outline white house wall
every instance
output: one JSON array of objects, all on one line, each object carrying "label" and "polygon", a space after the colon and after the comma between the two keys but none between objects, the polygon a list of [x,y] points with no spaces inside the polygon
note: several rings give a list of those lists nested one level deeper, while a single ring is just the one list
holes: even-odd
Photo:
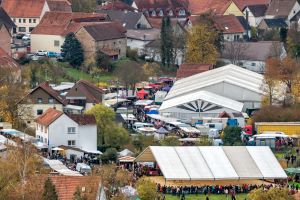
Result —
[{"label": "white house wall", "polygon": [[87,125],[83,126],[79,126],[79,133],[78,147],[81,149],[88,151],[88,150],[92,151],[96,151],[97,149],[97,129],[96,125]]},{"label": "white house wall", "polygon": [[244,16],[246,16],[246,11],[248,11],[248,22],[251,27],[257,27],[260,23],[262,21],[263,17],[255,17],[252,13],[248,8],[246,8],[243,13],[244,13]]},{"label": "white house wall", "polygon": [[[76,147],[79,141],[78,128],[78,127],[77,123],[76,123],[64,114],[63,115],[53,122],[49,127],[49,134],[50,134],[48,139],[49,141],[49,148],[50,148],[62,145],[68,146],[68,140],[74,140],[76,141],[76,145],[75,145]],[[75,127],[76,129],[76,134],[68,134],[68,127]]]},{"label": "white house wall", "polygon": [[[265,67],[265,63],[264,61],[260,61],[244,60],[240,60],[238,64],[242,67],[249,70],[256,72],[261,74],[264,73]],[[227,64],[231,64],[231,60],[222,58],[218,60],[225,62],[223,63]]]},{"label": "white house wall", "polygon": [[151,41],[145,41],[139,40],[132,38],[127,38],[127,47],[131,48],[129,49],[134,49],[138,50],[138,55],[142,55],[144,52],[145,45],[149,43]]},{"label": "white house wall", "polygon": [[[36,34],[32,34],[31,37],[31,52],[37,52],[38,50],[42,50],[54,52],[59,53],[61,52],[61,46],[63,45],[65,38],[61,36],[57,35],[46,35]],[[55,41],[59,41],[59,45],[57,46],[54,45]]]}]

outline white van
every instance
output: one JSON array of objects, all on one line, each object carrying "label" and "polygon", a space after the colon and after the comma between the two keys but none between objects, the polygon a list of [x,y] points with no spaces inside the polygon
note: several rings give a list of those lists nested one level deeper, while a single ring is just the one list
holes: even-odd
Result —
[{"label": "white van", "polygon": [[77,163],[76,167],[76,171],[77,171],[81,173],[91,173],[91,171],[92,171],[90,166],[86,164],[82,163]]},{"label": "white van", "polygon": [[133,125],[133,130],[137,132],[138,132],[139,128],[148,128],[146,127],[150,128],[154,128],[154,125],[150,123],[135,122]]},{"label": "white van", "polygon": [[217,129],[218,131],[222,131],[223,129],[223,123],[206,123],[203,125],[211,129]]}]

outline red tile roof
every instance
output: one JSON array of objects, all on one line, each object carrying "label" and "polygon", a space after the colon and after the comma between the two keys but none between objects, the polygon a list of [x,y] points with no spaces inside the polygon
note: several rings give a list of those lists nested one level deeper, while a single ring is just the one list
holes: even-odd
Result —
[{"label": "red tile roof", "polygon": [[265,5],[269,4],[271,0],[234,0],[232,1],[236,3],[235,4],[239,7],[239,9],[243,11],[245,8],[246,7],[252,5]]},{"label": "red tile roof", "polygon": [[34,18],[38,18],[41,16],[43,8],[46,2],[45,0],[2,0],[2,4],[1,4],[6,11],[10,17],[21,18],[30,18],[30,17]]},{"label": "red tile roof", "polygon": [[[157,29],[161,29],[162,22],[162,18],[156,18],[151,17],[147,18],[152,27]],[[172,26],[173,25],[174,25],[179,21],[175,18],[170,18]]]},{"label": "red tile roof", "polygon": [[96,123],[96,121],[94,115],[84,114],[68,114],[68,118],[69,117],[74,121],[80,125],[95,125]]},{"label": "red tile roof", "polygon": [[207,64],[189,63],[185,63],[181,65],[177,71],[177,78],[183,78],[187,77],[200,73],[210,70],[214,67],[213,66],[212,64]]},{"label": "red tile roof", "polygon": [[11,57],[0,47],[0,68],[7,69],[11,72],[14,72],[21,71],[21,68],[19,64]]},{"label": "red tile roof", "polygon": [[81,194],[85,194],[89,197],[91,197],[88,199],[96,199],[97,192],[99,188],[100,181],[100,177],[98,176],[51,176],[50,178],[55,186],[58,197],[59,200],[73,200],[75,191],[76,191],[77,187],[78,187],[81,192]]},{"label": "red tile roof", "polygon": [[176,10],[180,8],[182,8],[186,9],[187,7],[187,0],[137,0],[133,1],[136,3],[138,9],[141,11],[144,9],[148,10],[151,9],[155,9],[159,8],[164,10],[167,9],[171,9]]},{"label": "red tile roof", "polygon": [[54,108],[50,108],[48,109],[40,116],[35,119],[35,122],[42,125],[47,126],[48,126],[52,123],[62,115],[63,115],[63,112],[55,109]]},{"label": "red tile roof", "polygon": [[47,0],[47,1],[50,11],[69,12],[72,12],[72,4],[67,0]]},{"label": "red tile roof", "polygon": [[121,1],[113,1],[115,0],[107,2],[103,5],[101,5],[97,6],[97,10],[117,10],[126,11],[124,10],[131,11],[135,11],[135,9],[127,4]]},{"label": "red tile roof", "polygon": [[108,20],[107,16],[106,14],[94,13],[86,13],[76,12],[72,13],[66,12],[46,12],[38,26],[34,28],[34,30],[30,33],[33,34],[58,35],[60,35],[64,36],[71,32],[75,32],[79,30],[83,25],[90,23],[97,23],[102,22]]},{"label": "red tile roof", "polygon": [[192,15],[198,15],[209,12],[213,12],[215,14],[220,14],[220,15],[224,14],[224,13],[231,3],[233,1],[229,0],[189,0],[189,10],[190,10]]},{"label": "red tile roof", "polygon": [[224,34],[238,33],[242,33],[246,30],[244,28],[236,16],[232,15],[221,15],[219,16],[215,16],[213,20],[214,20],[215,25],[217,29],[223,31]]}]

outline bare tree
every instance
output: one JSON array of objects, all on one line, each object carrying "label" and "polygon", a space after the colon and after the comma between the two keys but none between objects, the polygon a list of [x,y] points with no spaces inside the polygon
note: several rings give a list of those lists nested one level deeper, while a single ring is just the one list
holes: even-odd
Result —
[{"label": "bare tree", "polygon": [[241,42],[226,42],[225,44],[225,48],[223,52],[224,52],[223,55],[230,60],[231,63],[235,65],[239,65],[239,63],[243,60],[247,60],[246,53],[249,47],[249,45],[245,43]]}]

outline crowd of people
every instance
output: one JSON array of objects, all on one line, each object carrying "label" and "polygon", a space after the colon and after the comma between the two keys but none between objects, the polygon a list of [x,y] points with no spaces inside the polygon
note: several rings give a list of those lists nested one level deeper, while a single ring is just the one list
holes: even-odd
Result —
[{"label": "crowd of people", "polygon": [[[164,198],[166,194],[177,196],[182,200],[184,200],[186,195],[192,194],[195,195],[205,195],[207,200],[208,199],[209,199],[210,194],[222,194],[226,196],[226,199],[231,198],[232,200],[236,200],[236,195],[242,193],[248,193],[253,190],[261,188],[265,191],[266,191],[274,187],[282,187],[282,185],[264,184],[259,185],[255,184],[232,185],[226,185],[222,186],[222,185],[211,186],[205,185],[207,186],[178,186],[176,187],[172,186],[168,186],[157,184],[157,192],[162,193]],[[297,185],[295,186],[289,186],[289,190],[291,194],[295,194],[298,190],[298,186]]]}]

